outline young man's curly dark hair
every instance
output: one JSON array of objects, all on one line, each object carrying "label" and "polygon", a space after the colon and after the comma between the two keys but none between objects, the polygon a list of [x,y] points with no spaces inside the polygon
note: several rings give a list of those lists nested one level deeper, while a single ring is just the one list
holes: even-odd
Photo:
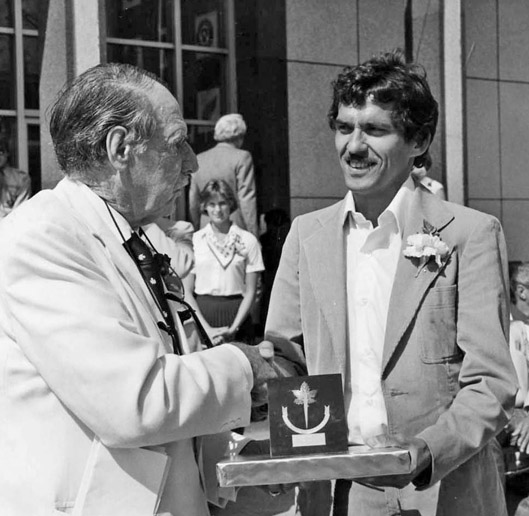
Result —
[{"label": "young man's curly dark hair", "polygon": [[[422,66],[414,63],[406,63],[400,49],[375,56],[361,64],[350,67],[345,67],[332,84],[333,90],[333,101],[328,113],[329,126],[333,129],[340,105],[349,106],[363,106],[369,97],[375,104],[392,104],[392,115],[395,126],[401,131],[406,141],[414,140],[421,142],[429,136],[432,141],[435,134],[438,118],[438,104],[431,92],[426,79],[426,72]],[[415,166],[423,166],[427,150],[424,154],[415,158]]]}]

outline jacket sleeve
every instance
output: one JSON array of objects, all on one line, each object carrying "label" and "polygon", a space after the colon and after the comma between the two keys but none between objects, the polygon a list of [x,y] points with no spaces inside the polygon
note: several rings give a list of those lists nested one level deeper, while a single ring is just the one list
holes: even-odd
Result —
[{"label": "jacket sleeve", "polygon": [[256,199],[256,191],[253,161],[250,152],[245,152],[237,167],[236,173],[237,183],[237,193],[242,217],[246,226],[246,229],[258,238],[257,212]]},{"label": "jacket sleeve", "polygon": [[306,360],[304,354],[299,277],[299,228],[298,219],[295,219],[284,244],[280,262],[271,293],[268,313],[265,330],[265,339],[273,342],[275,351],[275,361],[285,375],[306,375]]},{"label": "jacket sleeve", "polygon": [[459,389],[451,405],[438,419],[436,423],[420,432],[418,436],[426,441],[432,455],[432,474],[428,485],[433,484],[465,462],[487,444],[506,424],[511,414],[516,392],[516,378],[508,347],[509,315],[508,303],[509,299],[506,246],[501,228],[496,219],[487,218],[485,222],[480,222],[469,237],[460,252],[457,294],[458,298],[456,339],[458,346],[464,354],[459,375]]},{"label": "jacket sleeve", "polygon": [[101,264],[112,265],[100,243],[90,235],[78,231],[76,226],[35,221],[26,231],[7,233],[14,240],[0,256],[0,314],[7,335],[22,351],[49,388],[65,406],[109,447],[136,447],[160,444],[194,436],[213,433],[248,424],[250,415],[252,375],[249,363],[237,347],[226,345],[184,356],[164,354],[159,335],[154,334],[147,322],[152,316],[140,306],[134,315],[123,296],[131,287],[109,279],[110,271]]}]

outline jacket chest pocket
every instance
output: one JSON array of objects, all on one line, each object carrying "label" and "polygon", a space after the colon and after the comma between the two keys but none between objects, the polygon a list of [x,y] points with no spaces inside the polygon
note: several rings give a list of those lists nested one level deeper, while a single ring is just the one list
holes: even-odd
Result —
[{"label": "jacket chest pocket", "polygon": [[418,313],[417,318],[418,335],[421,340],[421,358],[424,363],[440,363],[453,361],[461,358],[461,352],[456,344],[457,302],[457,285],[450,285],[431,289],[425,299]]}]

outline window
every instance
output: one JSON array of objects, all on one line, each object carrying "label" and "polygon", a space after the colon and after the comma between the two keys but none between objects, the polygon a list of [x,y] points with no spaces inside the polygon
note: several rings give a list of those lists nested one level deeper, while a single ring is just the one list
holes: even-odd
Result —
[{"label": "window", "polygon": [[29,171],[32,179],[32,192],[40,190],[40,162],[39,95],[40,53],[38,43],[39,17],[39,0],[0,0],[0,136],[7,141],[10,151],[10,164]]},{"label": "window", "polygon": [[164,80],[181,105],[189,130],[190,142],[197,153],[213,144],[213,131],[216,120],[222,115],[236,110],[233,0],[106,0],[107,51],[107,62],[120,62],[133,64],[152,72]]}]

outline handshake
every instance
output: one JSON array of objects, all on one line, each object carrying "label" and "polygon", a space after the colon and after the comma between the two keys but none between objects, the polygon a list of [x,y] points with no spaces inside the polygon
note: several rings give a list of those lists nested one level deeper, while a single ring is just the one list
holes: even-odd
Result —
[{"label": "handshake", "polygon": [[230,342],[230,344],[236,346],[245,354],[251,365],[254,381],[254,385],[251,392],[252,402],[252,407],[257,408],[267,404],[267,382],[272,379],[283,375],[274,362],[274,353],[273,344],[268,341],[262,341],[259,345],[253,346],[238,342]]}]

